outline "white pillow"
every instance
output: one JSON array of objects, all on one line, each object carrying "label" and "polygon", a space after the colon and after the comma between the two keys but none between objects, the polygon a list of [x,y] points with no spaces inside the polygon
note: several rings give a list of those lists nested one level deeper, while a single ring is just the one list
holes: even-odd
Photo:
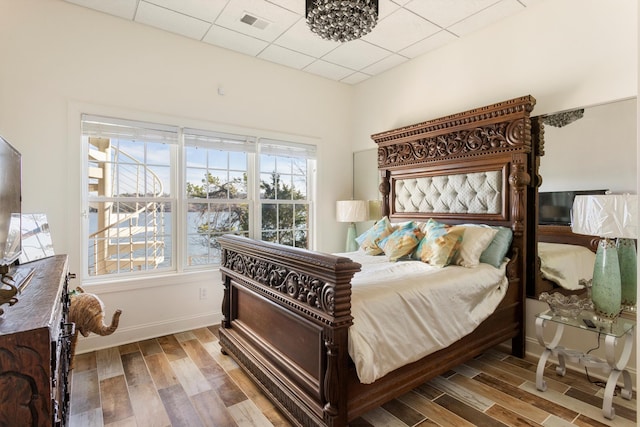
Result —
[{"label": "white pillow", "polygon": [[556,283],[565,289],[572,290],[583,289],[583,286],[579,284],[579,280],[583,279],[588,280],[592,279],[596,255],[586,247],[578,245],[538,242],[538,253],[541,263],[540,270],[543,277]]},{"label": "white pillow", "polygon": [[453,259],[453,264],[461,265],[465,267],[474,267],[480,264],[479,259],[484,250],[488,247],[499,230],[486,226],[469,224],[456,226],[464,229],[464,232],[461,246],[458,252]]}]

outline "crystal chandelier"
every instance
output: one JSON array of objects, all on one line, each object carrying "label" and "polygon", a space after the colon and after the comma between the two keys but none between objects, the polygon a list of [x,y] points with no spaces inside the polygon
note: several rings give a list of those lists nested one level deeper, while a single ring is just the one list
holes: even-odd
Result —
[{"label": "crystal chandelier", "polygon": [[334,41],[345,42],[357,39],[367,34],[376,26],[378,18],[378,0],[306,0],[306,21],[312,31],[325,39]]}]

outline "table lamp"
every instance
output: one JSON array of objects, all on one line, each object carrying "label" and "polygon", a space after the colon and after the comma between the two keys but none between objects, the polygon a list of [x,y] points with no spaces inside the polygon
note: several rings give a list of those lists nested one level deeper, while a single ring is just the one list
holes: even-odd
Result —
[{"label": "table lamp", "polygon": [[365,221],[369,219],[369,206],[368,201],[360,200],[345,200],[336,202],[336,216],[338,222],[349,222],[350,224],[348,230],[345,248],[345,252],[352,252],[358,250],[358,245],[355,240],[356,236],[356,229],[355,222]]},{"label": "table lamp", "polygon": [[[615,319],[622,309],[623,304],[627,307],[636,306],[637,263],[635,243],[633,239],[637,239],[638,219],[637,211],[638,205],[637,195],[621,195],[607,194],[603,195],[577,195],[574,200],[572,216],[572,232],[579,234],[594,235],[602,238],[598,245],[594,267],[592,286],[592,300],[597,315],[607,319]],[[613,239],[618,238],[617,244]]]}]

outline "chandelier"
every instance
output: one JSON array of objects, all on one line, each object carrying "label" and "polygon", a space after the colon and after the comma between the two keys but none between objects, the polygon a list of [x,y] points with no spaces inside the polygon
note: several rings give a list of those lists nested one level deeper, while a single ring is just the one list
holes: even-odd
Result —
[{"label": "chandelier", "polygon": [[357,39],[367,34],[376,26],[378,18],[378,0],[306,0],[306,20],[310,30],[325,39],[342,42],[346,42]]}]

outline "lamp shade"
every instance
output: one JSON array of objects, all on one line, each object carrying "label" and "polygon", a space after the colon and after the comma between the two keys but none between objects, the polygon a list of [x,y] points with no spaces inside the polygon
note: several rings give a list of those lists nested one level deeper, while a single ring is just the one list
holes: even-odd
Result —
[{"label": "lamp shade", "polygon": [[368,220],[369,214],[369,206],[367,201],[361,200],[348,200],[344,201],[336,201],[336,217],[338,222],[360,222]]},{"label": "lamp shade", "polygon": [[607,194],[605,195],[579,195],[574,198],[572,217],[572,229],[573,233],[597,236],[605,238],[627,238],[636,239],[638,235],[638,202],[637,195],[622,194],[616,195]]}]

